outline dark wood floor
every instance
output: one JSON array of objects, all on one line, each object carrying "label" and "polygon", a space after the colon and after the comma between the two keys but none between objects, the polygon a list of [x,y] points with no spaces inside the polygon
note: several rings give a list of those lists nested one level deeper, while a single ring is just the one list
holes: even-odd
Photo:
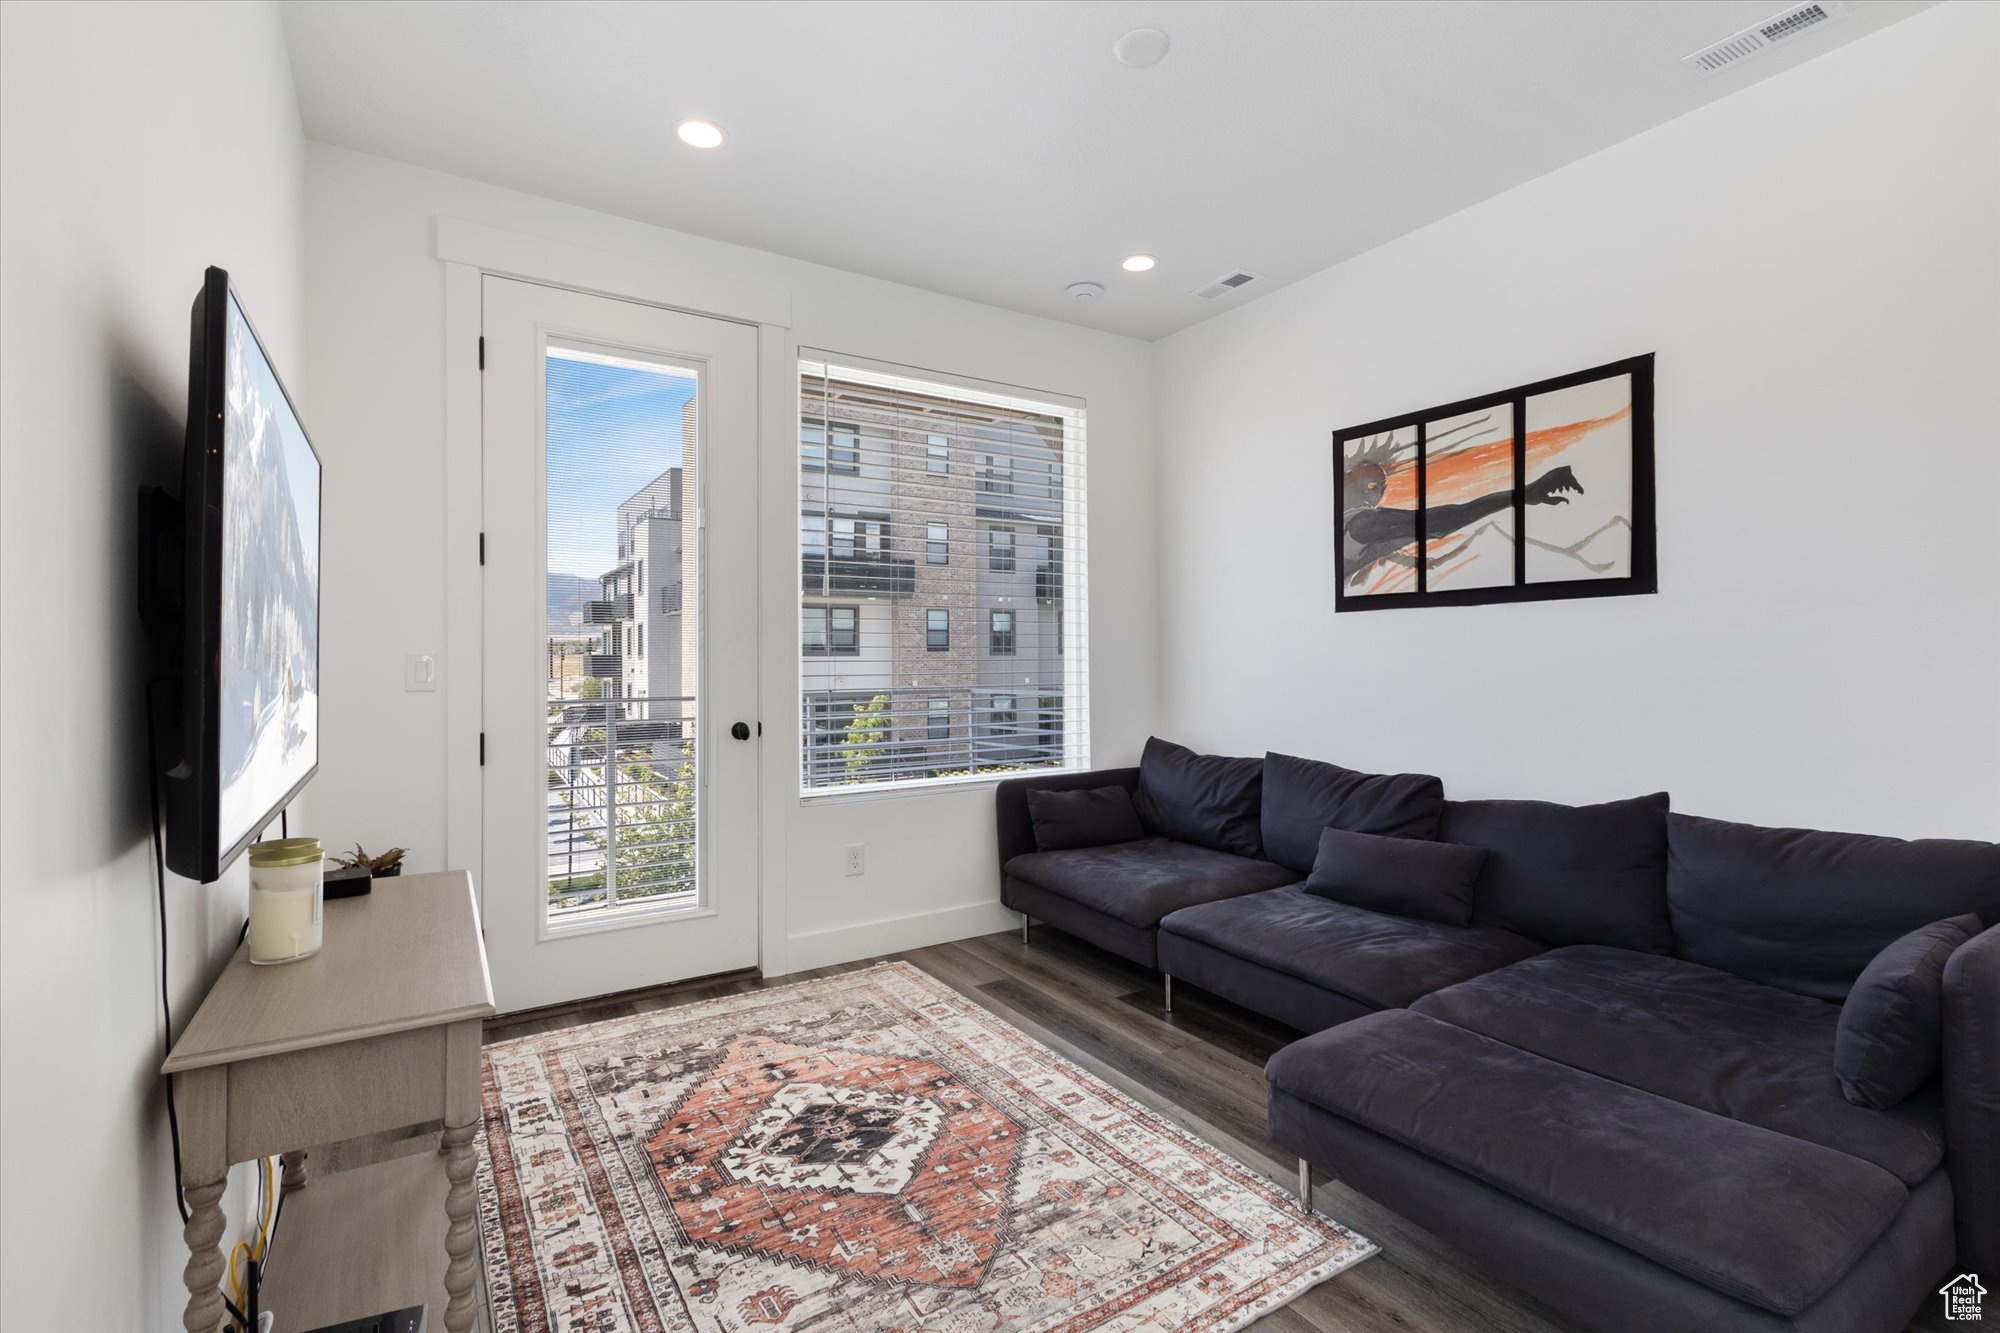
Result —
[{"label": "dark wood floor", "polygon": [[[1156,1110],[1290,1189],[1295,1162],[1265,1143],[1263,1061],[1299,1034],[1187,987],[1177,988],[1173,1015],[1162,1013],[1159,977],[1052,929],[1036,927],[1032,944],[1024,947],[1017,933],[994,935],[897,955],[1022,1028]],[[1319,1184],[1316,1208],[1376,1241],[1382,1251],[1255,1325],[1256,1333],[1503,1333],[1576,1327],[1528,1296],[1474,1267],[1450,1246],[1336,1182]],[[490,1042],[868,966],[865,962],[764,981],[753,976],[733,976],[666,987],[494,1020],[486,1031]],[[1911,1328],[1922,1333],[1950,1333],[1936,1297]]]}]

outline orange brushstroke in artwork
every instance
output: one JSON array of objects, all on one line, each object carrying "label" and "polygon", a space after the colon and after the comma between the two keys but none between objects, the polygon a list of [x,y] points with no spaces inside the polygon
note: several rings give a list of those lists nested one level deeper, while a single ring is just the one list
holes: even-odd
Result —
[{"label": "orange brushstroke in artwork", "polygon": [[1402,590],[1405,585],[1414,583],[1416,575],[1413,567],[1392,566],[1395,572],[1379,577],[1372,586],[1361,590],[1367,595],[1384,595]]},{"label": "orange brushstroke in artwork", "polygon": [[1464,558],[1438,569],[1432,570],[1428,578],[1428,586],[1434,589],[1440,587],[1454,574],[1480,559],[1483,553],[1475,552]]},{"label": "orange brushstroke in artwork", "polygon": [[[1458,503],[1513,486],[1512,439],[1504,438],[1443,454],[1429,461],[1426,478],[1427,496],[1432,504]],[[1564,450],[1598,428],[1623,420],[1631,414],[1629,405],[1609,415],[1529,432],[1525,441],[1526,461],[1530,476]],[[1414,508],[1416,504],[1416,465],[1414,457],[1389,471],[1382,505],[1391,508]]]}]

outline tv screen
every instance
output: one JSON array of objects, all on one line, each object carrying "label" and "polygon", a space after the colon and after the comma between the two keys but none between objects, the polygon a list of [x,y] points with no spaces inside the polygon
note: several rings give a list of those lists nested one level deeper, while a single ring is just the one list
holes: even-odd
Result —
[{"label": "tv screen", "polygon": [[239,848],[311,776],[317,764],[320,463],[234,291],[230,291],[226,316],[222,442],[222,540],[220,657],[219,662],[218,841],[226,849]]},{"label": "tv screen", "polygon": [[166,635],[177,641],[180,687],[161,764],[165,776],[168,862],[177,873],[207,881],[217,878],[310,779],[318,764],[321,465],[290,398],[225,271],[211,267],[193,307],[188,423],[177,521],[180,577],[167,599]]}]

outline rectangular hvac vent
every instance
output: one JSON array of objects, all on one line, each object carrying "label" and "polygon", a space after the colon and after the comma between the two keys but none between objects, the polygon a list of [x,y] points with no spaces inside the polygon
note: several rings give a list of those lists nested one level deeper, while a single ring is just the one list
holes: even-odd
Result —
[{"label": "rectangular hvac vent", "polygon": [[1730,36],[1708,47],[1682,58],[1682,63],[1705,74],[1714,72],[1825,23],[1844,16],[1847,7],[1842,0],[1809,0]]},{"label": "rectangular hvac vent", "polygon": [[1213,300],[1244,287],[1258,280],[1262,276],[1241,270],[1229,273],[1191,293],[1202,299]]}]

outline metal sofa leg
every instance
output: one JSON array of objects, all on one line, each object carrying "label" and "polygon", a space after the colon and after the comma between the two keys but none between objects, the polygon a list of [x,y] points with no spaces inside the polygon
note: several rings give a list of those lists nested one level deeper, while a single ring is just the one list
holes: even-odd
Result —
[{"label": "metal sofa leg", "polygon": [[1302,1210],[1310,1213],[1312,1209],[1310,1165],[1306,1158],[1300,1157],[1297,1162],[1299,1203]]},{"label": "metal sofa leg", "polygon": [[1022,942],[1025,946],[1030,943],[1030,929],[1032,918],[1023,912],[1022,916],[1021,935]]},{"label": "metal sofa leg", "polygon": [[1171,974],[1163,974],[1164,980],[1164,1013],[1171,1014],[1173,1010],[1173,979]]}]

